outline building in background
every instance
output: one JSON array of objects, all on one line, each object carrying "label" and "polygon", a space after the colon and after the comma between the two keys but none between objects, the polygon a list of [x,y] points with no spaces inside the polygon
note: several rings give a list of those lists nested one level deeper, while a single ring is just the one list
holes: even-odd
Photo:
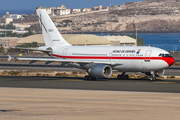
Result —
[{"label": "building in background", "polygon": [[62,9],[61,11],[60,9],[60,14],[58,15],[66,15],[71,14],[71,9]]},{"label": "building in background", "polygon": [[12,37],[0,37],[0,47],[5,47],[3,48],[7,49],[11,47],[17,46],[17,42],[22,38]]},{"label": "building in background", "polygon": [[110,41],[111,41],[113,46],[137,46],[137,40],[128,36],[103,36],[104,38]]},{"label": "building in background", "polygon": [[[96,12],[98,11],[107,10],[110,8],[108,7],[104,7],[101,5],[100,5],[96,7],[89,8],[77,9],[68,9],[64,6],[66,5],[60,5],[60,7],[43,7],[39,6],[35,9],[45,9],[48,15],[53,15],[51,16],[60,15],[60,16],[63,15],[76,14],[77,13],[86,12],[95,11],[93,12],[97,11]],[[34,13],[36,14],[36,10]]]},{"label": "building in background", "polygon": [[10,18],[16,19],[20,19],[22,16],[23,15],[17,14],[10,14]]},{"label": "building in background", "polygon": [[9,14],[9,12],[6,12],[6,14],[1,16],[3,17],[1,18],[7,18],[18,19],[22,18],[22,15],[20,14]]},{"label": "building in background", "polygon": [[[60,11],[62,10],[66,10],[66,9],[65,5],[60,5],[60,7],[43,7],[39,6],[35,9],[45,9],[48,15],[60,15]],[[68,13],[64,11],[63,11],[63,13]]]},{"label": "building in background", "polygon": [[93,7],[92,6],[92,10],[101,10],[102,9],[102,5],[97,6]]},{"label": "building in background", "polygon": [[80,13],[81,11],[81,9],[71,9],[71,14]]},{"label": "building in background", "polygon": [[5,24],[9,24],[9,23],[13,22],[13,18],[5,18]]},{"label": "building in background", "polygon": [[91,8],[84,8],[83,7],[82,12],[87,12],[91,11]]},{"label": "building in background", "polygon": [[5,30],[7,32],[10,32],[15,33],[16,31],[12,29],[0,29],[0,35],[5,34]]},{"label": "building in background", "polygon": [[[137,40],[127,36],[101,36],[86,34],[62,34],[62,37],[69,43],[76,46],[76,45],[78,46],[93,45],[98,46],[96,45],[107,46],[136,46],[137,44]],[[46,44],[44,42],[43,35],[41,34],[35,34],[37,35],[33,35],[23,38],[17,42],[17,45],[20,45],[26,43],[38,42],[38,45],[42,46]]]}]

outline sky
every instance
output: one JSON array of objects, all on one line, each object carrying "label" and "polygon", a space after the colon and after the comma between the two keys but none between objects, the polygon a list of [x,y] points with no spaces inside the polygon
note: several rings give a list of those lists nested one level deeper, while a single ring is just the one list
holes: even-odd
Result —
[{"label": "sky", "polygon": [[90,7],[101,5],[106,6],[110,6],[110,1],[111,1],[112,5],[121,5],[125,3],[126,2],[130,2],[145,1],[145,0],[0,0],[0,10],[5,9],[34,9],[39,6],[46,7],[59,7],[61,5],[65,5],[68,9],[83,8],[92,8]]}]

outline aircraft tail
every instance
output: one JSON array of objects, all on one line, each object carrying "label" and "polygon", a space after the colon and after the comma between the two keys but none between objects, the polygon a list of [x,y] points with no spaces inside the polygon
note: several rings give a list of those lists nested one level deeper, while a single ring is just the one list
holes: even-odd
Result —
[{"label": "aircraft tail", "polygon": [[42,29],[42,32],[44,40],[46,46],[71,46],[71,44],[70,44],[64,40],[64,39],[59,32],[49,16],[46,11],[47,10],[41,9],[37,9],[36,11],[38,16],[39,22]]}]

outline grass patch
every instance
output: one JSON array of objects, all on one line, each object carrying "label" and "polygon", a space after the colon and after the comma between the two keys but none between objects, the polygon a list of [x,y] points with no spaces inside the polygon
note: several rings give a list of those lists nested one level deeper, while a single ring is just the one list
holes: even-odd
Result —
[{"label": "grass patch", "polygon": [[54,76],[59,77],[69,77],[71,75],[68,75],[68,74],[64,72],[65,73],[58,73]]},{"label": "grass patch", "polygon": [[10,75],[14,75],[15,76],[20,75],[21,72],[19,71],[9,71],[8,74]]},{"label": "grass patch", "polygon": [[29,69],[31,70],[27,70],[27,72],[41,72],[37,69]]},{"label": "grass patch", "polygon": [[71,73],[73,74],[74,75],[78,74],[79,73],[75,71]]},{"label": "grass patch", "polygon": [[168,79],[175,79],[177,77],[173,76],[167,76]]},{"label": "grass patch", "polygon": [[50,70],[45,70],[42,72],[52,73],[54,71]]},{"label": "grass patch", "polygon": [[41,73],[37,73],[36,76],[41,76]]}]

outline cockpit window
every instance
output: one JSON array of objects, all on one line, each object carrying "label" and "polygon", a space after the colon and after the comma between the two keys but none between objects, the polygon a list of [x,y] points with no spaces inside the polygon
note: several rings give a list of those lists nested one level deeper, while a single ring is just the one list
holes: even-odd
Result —
[{"label": "cockpit window", "polygon": [[172,57],[171,54],[159,54],[159,57]]},{"label": "cockpit window", "polygon": [[162,57],[162,54],[159,54],[159,57]]}]

